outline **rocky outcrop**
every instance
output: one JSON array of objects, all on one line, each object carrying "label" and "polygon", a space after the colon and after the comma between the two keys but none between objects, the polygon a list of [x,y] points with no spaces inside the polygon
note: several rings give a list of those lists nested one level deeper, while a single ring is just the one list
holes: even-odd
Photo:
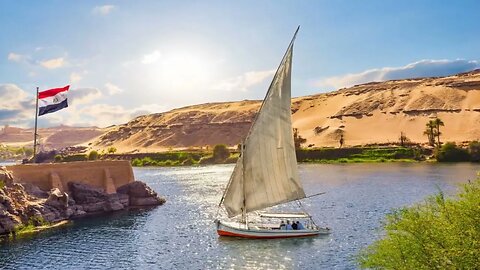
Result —
[{"label": "rocky outcrop", "polygon": [[140,181],[135,181],[125,185],[118,188],[117,191],[118,194],[124,194],[129,196],[130,206],[147,206],[160,205],[165,203],[165,199],[158,197],[157,193],[155,192],[149,187],[144,183]]},{"label": "rocky outcrop", "polygon": [[34,185],[30,184],[23,185],[15,182],[11,174],[3,168],[0,168],[0,235],[9,233],[15,230],[16,227],[23,224],[32,224],[36,226],[43,225],[45,222],[52,223],[64,220],[79,218],[91,215],[127,209],[130,207],[152,206],[164,204],[165,199],[161,198],[149,187],[144,183],[140,181],[136,181],[125,185],[119,188],[117,193],[108,194],[102,189],[76,182],[68,182],[69,192],[68,194],[55,188],[47,192],[42,190]]}]

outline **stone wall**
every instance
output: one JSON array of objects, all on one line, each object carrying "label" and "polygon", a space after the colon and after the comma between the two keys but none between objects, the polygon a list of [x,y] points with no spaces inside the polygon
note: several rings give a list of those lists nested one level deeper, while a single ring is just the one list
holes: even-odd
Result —
[{"label": "stone wall", "polygon": [[60,163],[46,164],[28,164],[7,166],[7,170],[11,171],[16,182],[21,183],[29,183],[34,185],[45,191],[49,191],[53,188],[57,188],[62,191],[69,192],[68,182],[72,182],[81,183],[104,189],[109,194],[115,193],[117,188],[126,184],[134,181],[133,171],[129,161],[83,161],[79,162]]}]

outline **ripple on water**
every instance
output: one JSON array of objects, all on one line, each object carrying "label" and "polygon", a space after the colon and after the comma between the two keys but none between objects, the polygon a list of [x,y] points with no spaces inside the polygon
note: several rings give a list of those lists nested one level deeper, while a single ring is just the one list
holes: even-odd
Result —
[{"label": "ripple on water", "polygon": [[246,268],[261,269],[356,269],[354,255],[383,233],[379,227],[385,215],[393,208],[418,202],[425,196],[436,192],[438,186],[450,194],[454,193],[456,184],[474,178],[479,167],[471,164],[459,164],[451,166],[423,164],[325,164],[321,165],[300,165],[300,176],[308,194],[326,191],[325,195],[305,200],[301,204],[321,223],[334,229],[329,236],[301,239],[282,239],[265,241],[222,238],[217,237],[213,221],[216,217],[218,201],[233,169],[231,165],[179,168],[135,168],[136,178],[145,181],[160,194],[167,198],[166,205],[147,211],[132,211],[74,221],[74,225],[40,233],[34,236],[0,244],[0,269],[242,269]]}]

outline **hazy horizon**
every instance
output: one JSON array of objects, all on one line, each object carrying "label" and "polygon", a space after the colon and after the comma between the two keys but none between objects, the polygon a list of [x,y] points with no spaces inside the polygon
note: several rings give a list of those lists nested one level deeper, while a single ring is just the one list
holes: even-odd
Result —
[{"label": "hazy horizon", "polygon": [[36,86],[43,90],[70,84],[69,108],[39,118],[39,127],[57,126],[63,124],[71,126],[107,126],[126,122],[137,115],[167,111],[174,108],[203,103],[214,102],[262,99],[278,64],[297,25],[301,25],[294,49],[292,84],[292,96],[305,96],[365,82],[416,77],[443,76],[479,68],[480,31],[476,26],[476,12],[480,7],[480,3],[475,1],[442,4],[432,1],[383,2],[329,1],[253,1],[231,2],[213,1],[206,3],[191,1],[139,1],[134,3],[127,1],[84,1],[78,2],[56,1],[36,2],[0,2],[0,30],[4,39],[0,47],[0,125],[32,127],[34,112],[34,95]]}]

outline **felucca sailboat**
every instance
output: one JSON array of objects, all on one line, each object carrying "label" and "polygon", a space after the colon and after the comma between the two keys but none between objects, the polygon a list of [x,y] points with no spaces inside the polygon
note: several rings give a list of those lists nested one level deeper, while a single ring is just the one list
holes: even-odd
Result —
[{"label": "felucca sailboat", "polygon": [[297,213],[268,213],[259,211],[269,207],[293,201],[297,201],[306,197],[301,183],[299,179],[291,119],[291,70],[293,47],[298,27],[279,66],[252,126],[241,148],[241,153],[219,205],[224,207],[230,220],[216,220],[217,231],[220,236],[229,236],[249,238],[280,238],[312,236],[329,233],[329,229],[317,226],[310,215],[304,211]]}]

